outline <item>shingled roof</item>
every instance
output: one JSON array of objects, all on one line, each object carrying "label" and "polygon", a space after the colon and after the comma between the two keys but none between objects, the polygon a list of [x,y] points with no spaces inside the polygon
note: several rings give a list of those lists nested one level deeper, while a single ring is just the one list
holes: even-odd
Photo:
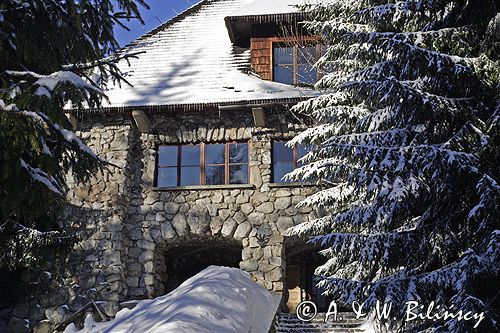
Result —
[{"label": "shingled roof", "polygon": [[298,0],[277,0],[274,7],[270,4],[275,0],[204,0],[181,14],[131,43],[124,48],[124,52],[142,52],[137,59],[130,59],[130,68],[126,62],[118,64],[120,68],[127,73],[126,79],[134,86],[111,87],[107,92],[110,102],[103,106],[114,109],[143,108],[152,110],[165,109],[202,109],[207,106],[215,106],[239,104],[274,103],[284,103],[293,102],[317,95],[313,89],[297,87],[263,80],[250,72],[250,50],[232,46],[224,20],[226,16],[237,16],[239,9],[243,15],[250,15],[253,7],[257,16],[267,11],[272,14],[287,8],[292,13],[297,10],[284,2],[295,4]]}]

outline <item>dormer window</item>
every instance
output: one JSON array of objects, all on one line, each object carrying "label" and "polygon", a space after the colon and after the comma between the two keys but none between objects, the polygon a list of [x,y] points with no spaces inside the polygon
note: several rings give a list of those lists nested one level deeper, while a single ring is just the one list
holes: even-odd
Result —
[{"label": "dormer window", "polygon": [[318,74],[316,69],[313,66],[319,58],[321,51],[321,45],[292,45],[285,43],[273,43],[273,81],[286,84],[301,85],[312,85],[318,81]]}]

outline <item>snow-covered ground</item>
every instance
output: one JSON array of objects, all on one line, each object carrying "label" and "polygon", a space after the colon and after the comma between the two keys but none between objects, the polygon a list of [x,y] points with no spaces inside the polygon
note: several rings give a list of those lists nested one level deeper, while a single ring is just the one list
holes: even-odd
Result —
[{"label": "snow-covered ground", "polygon": [[152,300],[140,301],[133,310],[124,309],[119,312],[114,320],[102,323],[97,323],[90,317],[85,318],[85,329],[78,331],[73,324],[67,327],[65,333],[192,333],[267,333],[280,301],[280,297],[268,291],[251,280],[248,274],[238,269],[215,266],[211,266],[187,280],[176,289],[168,294]]}]

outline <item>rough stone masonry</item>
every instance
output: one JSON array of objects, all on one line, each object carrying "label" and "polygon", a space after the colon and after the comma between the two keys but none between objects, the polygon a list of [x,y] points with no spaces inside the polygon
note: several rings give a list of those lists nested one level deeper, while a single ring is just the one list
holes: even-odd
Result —
[{"label": "rough stone masonry", "polygon": [[[168,279],[177,273],[167,270],[168,255],[176,248],[186,246],[202,248],[208,244],[242,249],[238,267],[249,272],[254,279],[271,291],[282,292],[285,286],[286,250],[283,233],[287,228],[317,217],[319,213],[308,207],[297,209],[296,204],[315,191],[315,187],[302,184],[271,183],[271,140],[288,140],[306,127],[288,111],[279,108],[266,111],[267,128],[255,127],[250,111],[203,112],[174,114],[162,113],[151,115],[151,134],[141,134],[129,115],[95,115],[83,120],[77,133],[97,154],[116,166],[106,168],[86,184],[75,184],[69,179],[72,189],[68,195],[70,204],[61,222],[65,229],[75,233],[79,238],[66,260],[62,285],[46,294],[43,301],[35,300],[23,305],[27,310],[17,312],[15,318],[19,321],[30,319],[31,323],[46,319],[36,327],[35,332],[42,332],[65,319],[89,300],[97,300],[107,315],[112,316],[122,307],[124,300],[152,298],[164,293]],[[155,188],[155,175],[157,148],[160,144],[227,142],[233,141],[248,142],[249,156],[249,184],[233,185],[184,187],[166,190]]]}]

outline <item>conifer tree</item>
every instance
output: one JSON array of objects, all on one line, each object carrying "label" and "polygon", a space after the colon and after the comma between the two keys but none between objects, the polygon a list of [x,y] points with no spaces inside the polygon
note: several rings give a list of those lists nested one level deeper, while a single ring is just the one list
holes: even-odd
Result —
[{"label": "conifer tree", "polygon": [[0,5],[0,269],[14,269],[31,265],[35,262],[42,248],[60,244],[67,240],[55,224],[57,214],[64,205],[66,188],[65,180],[66,174],[72,174],[77,181],[84,181],[105,163],[101,160],[75,136],[65,113],[70,109],[74,112],[83,112],[87,109],[98,109],[104,96],[103,91],[108,80],[123,81],[123,76],[116,66],[117,61],[134,55],[116,53],[119,47],[113,35],[113,26],[134,18],[141,20],[138,6],[147,6],[143,0],[1,0]]},{"label": "conifer tree", "polygon": [[[316,86],[324,92],[321,96],[298,104],[294,110],[312,118],[316,125],[294,138],[290,144],[307,146],[310,151],[303,159],[306,164],[289,175],[292,179],[304,179],[322,184],[321,190],[305,199],[301,204],[323,208],[327,212],[324,217],[294,227],[287,233],[299,235],[322,247],[327,262],[316,270],[325,292],[346,303],[356,300],[364,302],[365,310],[373,310],[377,300],[391,303],[393,316],[381,323],[392,332],[499,332],[500,230],[499,144],[500,94],[500,3],[490,0],[465,1],[423,0],[384,1],[376,0],[349,1],[333,0],[304,8],[310,15],[306,27],[323,38],[329,49],[316,65],[324,74]],[[485,318],[477,329],[473,328],[475,321],[449,319],[404,321],[407,301],[417,301],[424,306],[434,300],[443,310],[484,313]]]}]

